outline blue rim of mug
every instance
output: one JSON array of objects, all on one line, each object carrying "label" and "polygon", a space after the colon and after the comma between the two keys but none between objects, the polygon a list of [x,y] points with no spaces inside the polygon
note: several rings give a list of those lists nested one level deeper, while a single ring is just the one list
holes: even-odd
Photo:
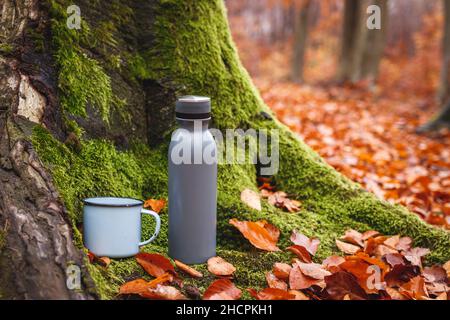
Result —
[{"label": "blue rim of mug", "polygon": [[[126,197],[127,198],[117,197],[93,197],[89,198],[83,199],[83,203],[86,205],[100,207],[126,207],[136,207],[141,206],[145,203],[142,200],[134,198],[130,198]],[[136,201],[140,202],[136,204],[102,204],[90,202],[89,200],[96,199],[108,199],[106,198],[121,199],[127,199]]]}]

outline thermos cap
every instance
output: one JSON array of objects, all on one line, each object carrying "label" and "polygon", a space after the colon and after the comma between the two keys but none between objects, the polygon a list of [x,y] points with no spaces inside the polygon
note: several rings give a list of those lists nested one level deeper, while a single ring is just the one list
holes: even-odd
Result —
[{"label": "thermos cap", "polygon": [[176,103],[176,117],[182,119],[207,119],[211,117],[211,101],[209,97],[193,96],[183,96],[179,97]]}]

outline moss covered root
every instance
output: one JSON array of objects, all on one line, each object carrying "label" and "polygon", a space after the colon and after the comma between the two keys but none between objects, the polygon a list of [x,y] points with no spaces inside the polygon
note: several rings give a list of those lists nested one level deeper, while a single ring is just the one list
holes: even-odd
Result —
[{"label": "moss covered root", "polygon": [[[253,211],[240,202],[240,192],[245,188],[256,188],[256,168],[252,165],[219,165],[218,228],[218,253],[237,267],[236,284],[242,288],[260,288],[265,285],[264,274],[276,261],[288,261],[292,257],[287,253],[266,253],[254,249],[227,221],[232,217],[243,220],[266,219],[281,229],[280,248],[288,247],[291,230],[297,229],[307,235],[317,237],[322,241],[316,260],[337,252],[334,242],[348,227],[362,231],[373,229],[388,235],[398,234],[412,237],[417,244],[432,249],[428,262],[444,262],[450,259],[450,234],[423,223],[404,208],[381,201],[341,175],[329,166],[313,151],[276,120],[268,120],[261,116],[261,112],[271,113],[263,102],[239,60],[229,32],[223,0],[159,0],[155,5],[154,39],[150,50],[137,53],[130,58],[129,73],[136,79],[168,79],[179,94],[193,94],[211,96],[213,103],[214,127],[221,129],[232,128],[276,129],[280,131],[280,169],[275,178],[279,189],[288,192],[304,204],[299,214],[287,214],[263,201],[263,212]],[[167,197],[167,139],[156,148],[150,148],[141,141],[135,141],[128,150],[119,151],[110,140],[81,140],[81,150],[74,150],[55,139],[45,129],[38,127],[33,132],[33,143],[40,156],[52,172],[56,184],[67,207],[75,228],[81,221],[81,198],[92,196],[107,195],[146,198]],[[60,85],[63,107],[74,114],[82,114],[87,101],[92,100],[104,113],[111,95],[107,77],[96,64],[77,50],[62,49],[55,52],[60,68]],[[107,271],[95,265],[89,267],[103,298],[116,298],[118,286],[125,281],[143,275],[141,268],[131,259],[113,261]],[[167,212],[162,211],[163,228],[156,242],[144,248],[145,251],[167,253]],[[73,76],[71,67],[84,74],[87,67],[91,72],[92,80]],[[202,290],[213,278],[207,277],[203,280],[195,282]],[[144,235],[151,231],[152,226],[149,220],[144,225]],[[102,88],[84,88],[90,82]],[[96,91],[102,94],[93,100]],[[207,271],[203,264],[199,270]]]}]

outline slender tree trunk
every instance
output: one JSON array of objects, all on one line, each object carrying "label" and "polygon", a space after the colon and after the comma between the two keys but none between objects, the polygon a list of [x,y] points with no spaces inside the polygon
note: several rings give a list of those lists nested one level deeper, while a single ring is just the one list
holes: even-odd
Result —
[{"label": "slender tree trunk", "polygon": [[[344,8],[344,19],[340,64],[340,68],[338,74],[338,80],[341,82],[356,82],[368,78],[374,80],[378,74],[379,64],[383,53],[386,35],[386,29],[388,12],[387,0],[346,0]],[[371,5],[378,5],[381,9],[381,29],[369,30],[367,26],[367,8]]]},{"label": "slender tree trunk", "polygon": [[450,0],[443,0],[444,10],[444,33],[442,45],[443,50],[443,54],[441,74],[440,85],[438,93],[438,100],[442,107],[441,111],[430,121],[417,129],[417,132],[421,133],[436,130],[442,127],[450,127]]},{"label": "slender tree trunk", "polygon": [[302,2],[300,8],[296,8],[294,24],[294,39],[292,60],[291,67],[291,79],[295,82],[302,83],[304,79],[304,72],[305,56],[308,36],[309,30],[308,31],[311,4],[312,0],[307,0]]},{"label": "slender tree trunk", "polygon": [[378,76],[380,63],[384,52],[386,40],[387,31],[388,27],[388,0],[377,0],[375,1],[368,1],[369,5],[373,4],[378,5],[381,10],[381,29],[367,30],[367,36],[365,49],[363,55],[362,61],[363,61],[361,68],[361,78],[368,79],[372,81],[376,80]]}]

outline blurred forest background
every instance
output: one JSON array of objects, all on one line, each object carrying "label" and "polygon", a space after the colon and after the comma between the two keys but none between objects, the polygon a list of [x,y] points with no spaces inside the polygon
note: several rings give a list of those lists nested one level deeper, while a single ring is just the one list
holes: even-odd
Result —
[{"label": "blurred forest background", "polygon": [[[404,205],[431,224],[450,229],[450,63],[450,0],[226,0],[231,28],[241,59],[260,90],[265,101],[274,111],[280,119],[326,159],[331,165],[381,198]],[[367,12],[368,6],[376,4],[381,10],[381,30],[368,30],[366,22],[375,12]]]}]

